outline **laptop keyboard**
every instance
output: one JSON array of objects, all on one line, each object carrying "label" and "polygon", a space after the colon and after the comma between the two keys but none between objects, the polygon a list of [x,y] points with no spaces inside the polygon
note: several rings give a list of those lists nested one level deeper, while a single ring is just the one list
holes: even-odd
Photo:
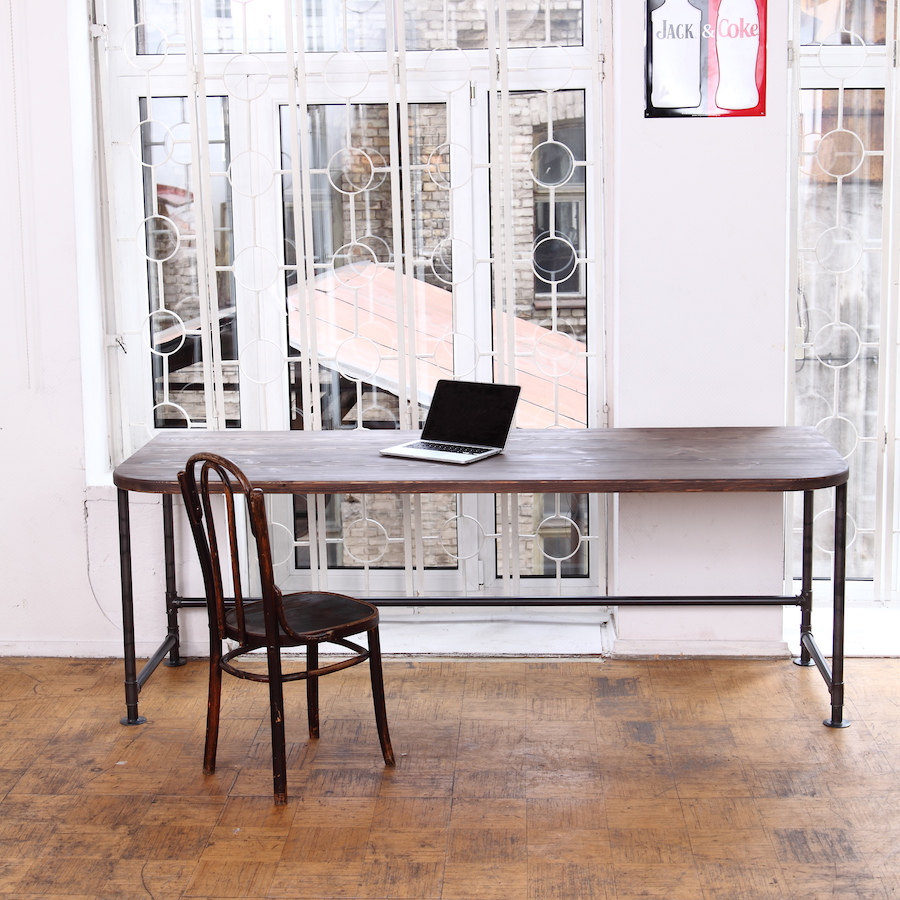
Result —
[{"label": "laptop keyboard", "polygon": [[454,453],[466,455],[482,452],[488,448],[471,447],[467,447],[454,444],[449,444],[430,441],[420,441],[407,445],[412,448]]}]

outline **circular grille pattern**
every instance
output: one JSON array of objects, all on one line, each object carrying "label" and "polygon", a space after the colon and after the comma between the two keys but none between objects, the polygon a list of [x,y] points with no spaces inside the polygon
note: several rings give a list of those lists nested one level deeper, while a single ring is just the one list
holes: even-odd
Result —
[{"label": "circular grille pattern", "polygon": [[557,235],[550,235],[539,240],[535,243],[532,253],[532,264],[535,275],[542,281],[548,284],[557,284],[566,280],[574,273],[577,263],[577,253],[572,244],[564,237]]},{"label": "circular grille pattern", "polygon": [[179,252],[181,242],[179,228],[173,220],[165,216],[148,216],[141,224],[139,232],[143,230],[146,238],[145,249],[145,256],[148,261],[161,263],[171,259]]},{"label": "circular grille pattern", "polygon": [[[560,514],[555,514],[542,519],[536,530],[536,535],[540,541],[539,549],[543,556],[553,561],[560,562],[570,559],[577,553],[581,546],[583,539],[582,534],[576,522],[570,517]],[[568,540],[573,546],[567,552],[554,554],[546,550],[547,541],[559,539],[560,535],[568,536]]]},{"label": "circular grille pattern", "polygon": [[249,380],[257,384],[270,384],[283,377],[286,360],[284,352],[275,342],[265,339],[255,339],[240,348],[240,371]]},{"label": "circular grille pattern", "polygon": [[835,178],[846,177],[859,169],[865,157],[865,147],[859,136],[854,132],[844,129],[835,129],[823,135],[816,150],[816,160],[823,171]]},{"label": "circular grille pattern", "polygon": [[223,73],[223,79],[226,91],[232,98],[248,101],[256,99],[262,96],[268,90],[270,78],[264,60],[260,57],[250,54],[242,54],[233,57],[225,66]]},{"label": "circular grille pattern", "polygon": [[343,536],[343,544],[345,552],[355,561],[364,565],[370,565],[376,563],[385,555],[389,544],[388,533],[382,524],[373,518],[367,516],[344,525]]},{"label": "circular grille pattern", "polygon": [[251,245],[240,251],[235,258],[233,264],[233,271],[235,279],[242,287],[255,292],[262,292],[273,286],[279,277],[280,267],[278,260],[272,251],[258,245]]},{"label": "circular grille pattern", "polygon": [[274,167],[269,159],[257,151],[247,150],[235,156],[228,168],[226,175],[233,189],[245,197],[256,198],[267,192],[274,182]]},{"label": "circular grille pattern", "polygon": [[813,349],[818,361],[831,368],[837,369],[847,367],[856,360],[859,355],[861,347],[861,342],[858,332],[850,325],[844,322],[835,322],[827,325],[820,329],[813,339]]},{"label": "circular grille pattern", "polygon": [[570,180],[575,170],[575,161],[571,150],[566,145],[556,141],[544,141],[536,146],[530,156],[532,177],[536,184],[545,187],[559,187]]}]

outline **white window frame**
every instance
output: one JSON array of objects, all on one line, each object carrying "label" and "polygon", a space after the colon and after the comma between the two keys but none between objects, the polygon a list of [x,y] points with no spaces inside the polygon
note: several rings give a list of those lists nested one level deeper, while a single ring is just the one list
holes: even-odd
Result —
[{"label": "white window frame", "polygon": [[[272,160],[280,158],[280,106],[297,104],[300,117],[305,106],[340,103],[324,84],[324,71],[331,53],[304,54],[303,71],[294,82],[286,53],[262,54],[271,78],[269,90],[240,109],[226,92],[223,74],[236,53],[138,58],[151,70],[146,72],[124,65],[121,49],[134,36],[130,4],[107,3],[108,52],[102,59],[101,112],[107,132],[106,166],[112,190],[108,196],[113,251],[116,340],[122,345],[118,383],[123,414],[120,458],[153,437],[147,295],[142,231],[129,226],[144,219],[144,196],[133,153],[134,134],[140,97],[182,96],[199,105],[209,96],[228,97],[232,160],[250,147]],[[468,87],[448,94],[436,88],[426,71],[429,51],[394,51],[364,54],[371,70],[395,75],[368,79],[352,102],[386,104],[404,115],[407,103],[447,103],[447,130],[454,142],[469,142],[476,169],[489,163],[509,181],[499,144],[491,148],[490,133],[505,125],[508,93],[535,89],[534,72],[544,64],[559,65],[558,47],[466,51],[458,73]],[[280,569],[279,576],[286,589],[309,586],[369,593],[446,594],[499,593],[532,596],[561,593],[584,596],[606,592],[606,498],[590,497],[591,530],[605,537],[588,542],[590,578],[520,578],[515,554],[510,571],[498,578],[492,541],[486,541],[482,553],[461,562],[458,570],[426,570],[408,552],[405,570],[349,569]],[[605,273],[610,255],[603,241],[602,119],[604,107],[599,3],[587,1],[583,19],[584,46],[565,48],[574,70],[564,90],[584,90],[586,158],[584,237],[588,294],[598,301],[588,305],[588,426],[606,424]],[[456,327],[493,349],[498,379],[511,370],[512,336],[494,335],[491,310],[474,299],[510,284],[510,267],[491,276],[489,266],[481,266],[477,282],[456,288],[455,302],[464,312]],[[240,372],[241,428],[289,429],[288,379],[282,377],[260,388]],[[213,295],[201,314],[207,402],[207,427],[223,428],[223,376],[216,339],[218,313]],[[255,244],[282,247],[281,192],[277,186],[277,200],[267,216],[260,216],[252,201],[232,190],[235,251],[248,243],[246,231],[253,222]],[[476,215],[475,177],[467,190],[453,191],[452,237],[467,242],[483,260],[492,254],[489,217]],[[238,344],[246,344],[248,334],[286,347],[284,304],[270,303],[263,314],[236,286]],[[494,497],[458,497],[458,515],[476,518],[485,530],[494,528]],[[198,116],[192,135],[193,173],[202,179],[205,164],[202,116]],[[506,540],[516,541],[516,496],[499,498]],[[511,200],[511,187],[492,191],[492,218],[503,217]],[[269,497],[270,513],[276,521],[290,521],[290,497]],[[405,533],[416,530],[417,498],[404,499]],[[482,359],[473,377],[491,379],[491,359]],[[394,9],[402,22],[404,1],[395,0]],[[324,499],[314,498],[315,507],[324,519]],[[409,197],[405,198],[405,228],[409,228]],[[502,12],[506,0],[487,3]],[[197,11],[199,0],[185,0]]]},{"label": "white window frame", "polygon": [[[793,81],[792,102],[791,204],[792,213],[789,285],[789,344],[794,352],[788,355],[788,416],[795,416],[796,404],[793,364],[811,349],[796,326],[798,301],[801,288],[798,244],[799,199],[800,121],[800,95],[804,89],[883,89],[885,98],[883,190],[881,308],[879,339],[879,372],[876,438],[878,445],[875,506],[875,552],[874,575],[871,581],[850,581],[847,597],[854,602],[885,602],[900,597],[900,559],[900,523],[897,518],[900,507],[896,469],[899,437],[897,430],[898,374],[897,315],[900,257],[894,236],[899,233],[900,215],[896,192],[898,158],[894,148],[900,146],[900,119],[897,115],[897,29],[900,22],[897,0],[888,0],[885,45],[858,46],[800,45],[800,2],[793,3],[793,39],[789,46]],[[796,580],[800,573],[792,571],[792,549],[799,536],[792,534],[793,506],[786,503],[787,568],[786,581]]]}]

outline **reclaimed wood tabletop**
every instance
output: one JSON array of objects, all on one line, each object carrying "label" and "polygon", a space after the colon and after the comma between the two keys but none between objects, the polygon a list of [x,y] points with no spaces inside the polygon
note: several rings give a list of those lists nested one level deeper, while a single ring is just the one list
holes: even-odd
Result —
[{"label": "reclaimed wood tabletop", "polygon": [[138,492],[178,493],[177,475],[191,454],[208,451],[225,456],[241,468],[253,484],[269,493],[335,493],[353,491],[370,493],[665,492],[725,491],[730,492],[813,490],[847,482],[848,464],[827,440],[812,427],[759,427],[640,428],[513,430],[503,454],[466,466],[381,456],[379,449],[418,437],[418,432],[357,429],[333,431],[172,430],[157,435],[114,470],[114,484],[121,489]]}]

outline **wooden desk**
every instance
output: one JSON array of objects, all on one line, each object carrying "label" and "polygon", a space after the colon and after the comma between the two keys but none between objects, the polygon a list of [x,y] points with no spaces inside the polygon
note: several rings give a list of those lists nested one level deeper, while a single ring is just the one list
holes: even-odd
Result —
[{"label": "wooden desk", "polygon": [[[362,430],[313,432],[171,431],[159,435],[114,470],[118,498],[125,668],[126,724],[139,724],[138,695],[141,687],[167,654],[169,665],[180,665],[177,609],[204,601],[178,598],[175,582],[172,495],[179,492],[177,474],[192,453],[211,450],[232,459],[266,493],[546,493],[804,492],[801,592],[795,596],[665,596],[522,599],[506,597],[465,600],[466,605],[794,605],[801,608],[800,656],[795,663],[818,666],[831,694],[831,716],[823,724],[843,728],[843,640],[848,466],[845,461],[815,429],[795,427],[750,427],[746,428],[662,428],[514,431],[505,453],[467,467],[382,457],[378,448],[417,436],[413,433]],[[136,675],[128,495],[131,491],[163,494],[168,637],[140,672]],[[811,634],[814,491],[835,488],[832,662],[830,666]],[[378,605],[429,605],[428,597],[372,599]]]}]

